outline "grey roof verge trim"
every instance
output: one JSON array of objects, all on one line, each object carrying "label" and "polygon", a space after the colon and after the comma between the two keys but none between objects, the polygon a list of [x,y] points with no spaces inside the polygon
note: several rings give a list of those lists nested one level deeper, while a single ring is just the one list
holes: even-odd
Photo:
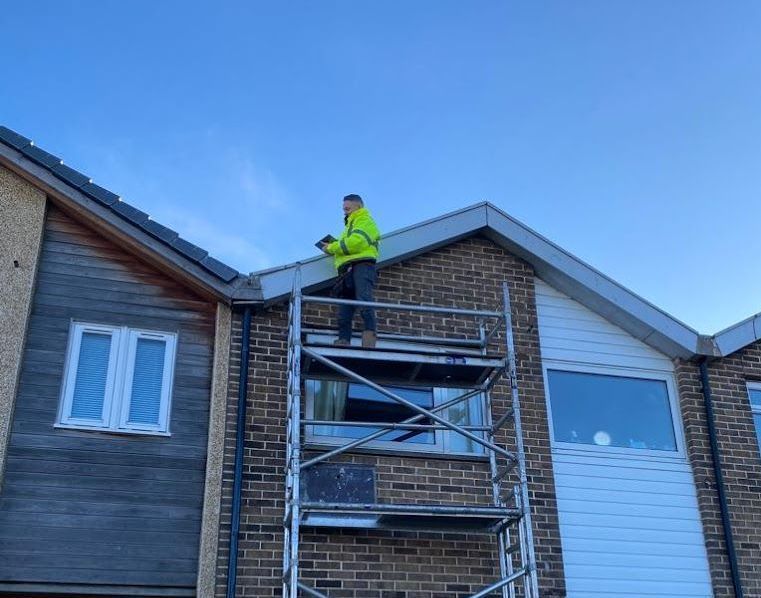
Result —
[{"label": "grey roof verge trim", "polygon": [[[381,240],[381,259],[378,266],[384,267],[423,253],[469,235],[486,227],[486,213],[482,203],[462,210],[384,235]],[[252,273],[260,280],[264,302],[269,304],[278,302],[288,296],[292,289],[293,276],[296,266],[301,265],[302,285],[304,289],[311,290],[324,286],[336,276],[332,258],[328,256],[319,256],[296,263]]]},{"label": "grey roof verge trim", "polygon": [[726,356],[744,348],[753,343],[761,339],[761,313],[757,313],[717,333],[712,337],[717,348],[720,356]]},{"label": "grey roof verge trim", "polygon": [[[418,255],[465,237],[481,232],[501,246],[531,264],[540,278],[621,327],[629,333],[671,357],[690,358],[697,356],[705,344],[704,339],[694,330],[609,278],[489,203],[483,202],[473,206],[384,235],[381,240],[381,267]],[[285,266],[253,273],[259,278],[265,303],[275,303],[290,294],[295,264]],[[325,285],[336,276],[330,256],[322,256],[301,262],[303,286],[308,291]]]},{"label": "grey roof verge trim", "polygon": [[222,281],[199,265],[183,257],[170,247],[125,219],[111,209],[60,179],[47,169],[31,161],[19,151],[0,142],[0,163],[23,178],[27,178],[33,184],[52,194],[71,208],[85,216],[89,216],[134,242],[138,249],[145,249],[161,261],[167,263],[194,281],[203,289],[219,298],[227,301],[231,299],[235,287]]},{"label": "grey roof verge trim", "polygon": [[510,251],[531,264],[539,278],[616,324],[637,338],[672,357],[691,358],[699,352],[699,333],[642,298],[494,206],[490,204],[487,208],[489,236]]}]

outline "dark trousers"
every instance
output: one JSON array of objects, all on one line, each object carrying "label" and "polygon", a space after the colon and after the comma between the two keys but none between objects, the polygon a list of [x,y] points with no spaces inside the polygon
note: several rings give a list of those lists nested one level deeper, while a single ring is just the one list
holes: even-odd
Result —
[{"label": "dark trousers", "polygon": [[[374,288],[377,281],[376,265],[372,263],[358,263],[351,266],[350,282],[353,286],[353,298],[351,295],[345,298],[351,298],[361,301],[374,301]],[[353,318],[356,307],[349,305],[339,305],[338,316],[338,335],[341,340],[351,340]],[[360,313],[363,320],[364,330],[376,331],[375,309],[368,307],[359,307]]]}]

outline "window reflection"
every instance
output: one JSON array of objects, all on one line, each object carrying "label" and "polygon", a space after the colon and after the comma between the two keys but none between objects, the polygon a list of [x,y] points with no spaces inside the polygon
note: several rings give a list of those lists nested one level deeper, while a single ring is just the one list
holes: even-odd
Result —
[{"label": "window reflection", "polygon": [[[307,407],[315,419],[325,422],[369,422],[398,423],[418,415],[416,411],[367,386],[343,381],[310,379],[306,381]],[[484,452],[483,447],[473,440],[453,431],[409,430],[400,429],[387,432],[377,439],[384,448],[416,450],[470,454],[480,454]],[[436,405],[454,400],[469,392],[469,389],[444,388],[396,387],[387,386],[387,389],[408,401],[429,411]],[[480,426],[484,425],[483,396],[476,395],[441,410],[441,415],[447,420],[459,426]],[[311,437],[360,438],[378,431],[377,427],[325,424],[307,426],[307,432]],[[424,418],[414,423],[430,425],[434,423],[431,419]],[[476,436],[484,437],[483,431],[473,431]]]},{"label": "window reflection", "polygon": [[[334,421],[399,423],[418,414],[417,412],[367,386],[346,382],[313,380],[314,412],[317,419]],[[380,437],[381,440],[422,444],[433,444],[435,440],[433,431],[414,431],[394,430]],[[433,407],[433,392],[431,388],[421,389],[386,387],[392,392],[412,403],[429,410]],[[350,438],[358,438],[376,432],[378,428],[346,426],[315,426],[315,433]],[[430,420],[424,419],[417,423],[430,424]]]},{"label": "window reflection", "polygon": [[749,388],[748,390],[756,431],[757,439],[759,447],[759,451],[761,451],[761,391],[757,388]]},{"label": "window reflection", "polygon": [[552,413],[554,437],[555,441],[593,445],[669,451],[677,451],[667,386],[664,381],[658,380],[554,370],[548,370],[549,393]]},{"label": "window reflection", "polygon": [[761,410],[761,390],[755,389],[749,389],[749,393],[751,404],[755,411],[757,409]]},{"label": "window reflection", "polygon": [[[446,409],[445,416],[447,420],[460,426],[471,425],[483,425],[482,408],[482,396],[475,396]],[[449,450],[453,452],[466,453],[484,453],[483,447],[465,436],[452,432],[446,432],[449,436]],[[464,389],[446,388],[442,390],[443,395],[442,400],[445,402],[456,398],[468,391]],[[483,437],[481,433],[476,434]]]}]

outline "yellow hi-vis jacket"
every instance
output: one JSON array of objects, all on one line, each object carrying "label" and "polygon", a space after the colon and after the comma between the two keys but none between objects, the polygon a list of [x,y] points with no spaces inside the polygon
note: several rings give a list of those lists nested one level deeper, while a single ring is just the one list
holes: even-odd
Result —
[{"label": "yellow hi-vis jacket", "polygon": [[338,240],[327,245],[326,252],[334,256],[334,264],[337,270],[348,263],[363,260],[377,260],[379,253],[379,245],[380,233],[367,208],[360,208],[350,214],[346,220],[346,225]]}]

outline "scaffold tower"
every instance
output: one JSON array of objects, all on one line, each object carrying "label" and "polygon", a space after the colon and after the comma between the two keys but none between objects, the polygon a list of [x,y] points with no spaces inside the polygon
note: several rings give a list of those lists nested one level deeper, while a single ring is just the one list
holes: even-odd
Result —
[{"label": "scaffold tower", "polygon": [[[306,596],[329,598],[325,593],[304,583],[300,577],[300,537],[303,529],[356,527],[372,529],[426,531],[493,535],[496,540],[499,578],[470,597],[500,596],[514,598],[520,584],[524,598],[538,598],[537,580],[517,377],[509,289],[503,282],[501,307],[493,311],[434,306],[370,302],[304,295],[301,288],[301,272],[296,270],[289,308],[287,389],[283,577],[283,598]],[[489,459],[492,502],[490,506],[467,504],[406,504],[315,500],[303,492],[303,477],[317,465],[386,435],[391,429],[412,432],[447,430],[481,446]],[[454,338],[426,335],[379,334],[379,338],[391,341],[369,350],[358,346],[335,346],[304,327],[302,307],[307,303],[336,305],[345,304],[395,312],[418,312],[471,319],[479,338]],[[335,422],[302,416],[302,376],[328,375],[365,386],[416,413],[402,422]],[[368,428],[367,435],[357,438],[305,458],[302,443],[306,426],[345,425]],[[464,389],[461,395],[426,409],[387,388],[415,384]],[[461,425],[447,420],[448,409],[478,395],[484,398],[485,415],[483,425]],[[493,393],[498,382],[506,381],[511,393],[505,413],[493,413]],[[493,356],[487,352],[502,331],[503,351]],[[510,451],[496,442],[507,432],[514,442]],[[408,342],[406,350],[398,348]]]}]

